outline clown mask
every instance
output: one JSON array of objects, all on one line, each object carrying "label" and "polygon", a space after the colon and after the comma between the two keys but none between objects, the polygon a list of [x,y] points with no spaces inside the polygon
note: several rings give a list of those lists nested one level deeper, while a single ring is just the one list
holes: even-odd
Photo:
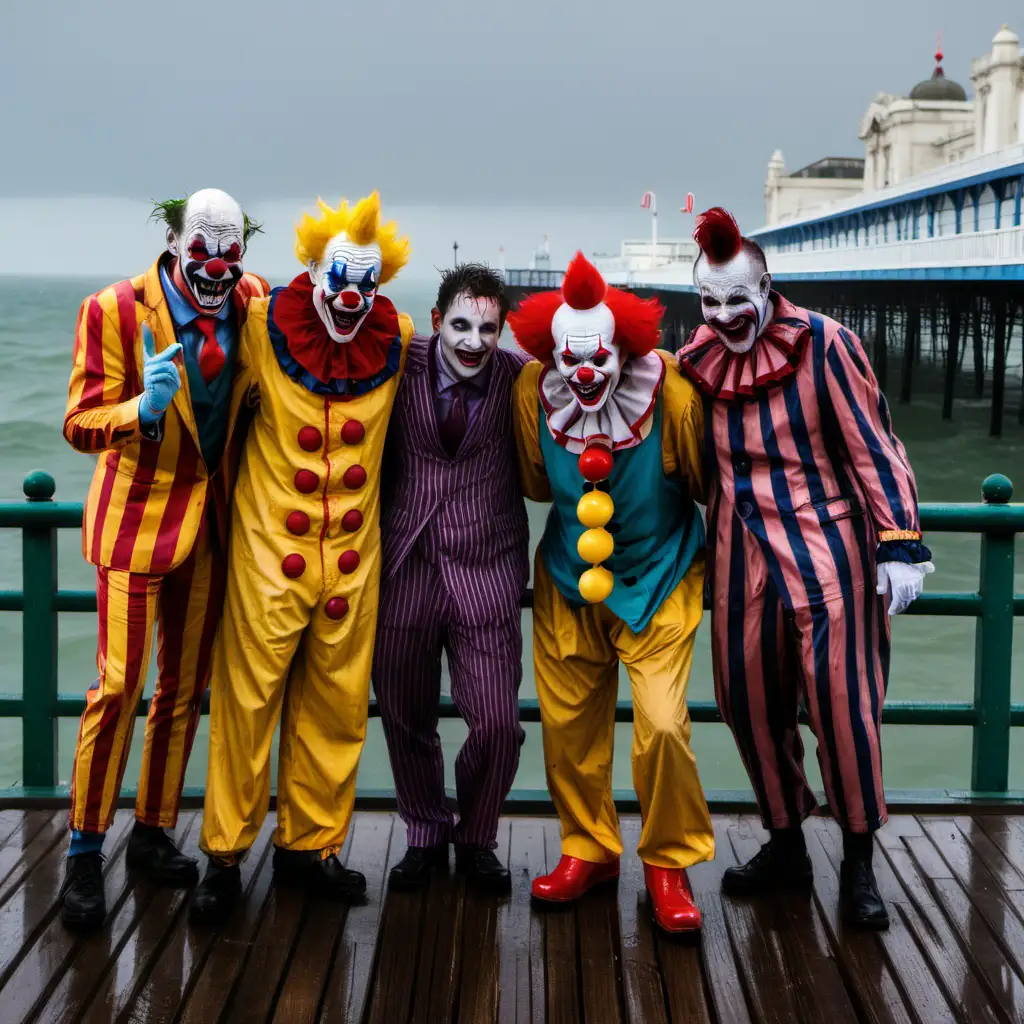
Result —
[{"label": "clown mask", "polygon": [[331,338],[337,343],[347,343],[352,341],[372,307],[379,287],[382,265],[381,247],[375,241],[365,245],[354,243],[343,231],[331,239],[326,245],[322,259],[309,265],[309,274],[313,284],[313,303]]},{"label": "clown mask", "polygon": [[586,412],[595,413],[604,406],[619,380],[622,368],[621,350],[615,340],[615,319],[610,309],[603,301],[590,309],[580,310],[563,303],[555,314],[552,323],[552,332],[555,342],[553,354],[555,367],[571,389],[581,408]]},{"label": "clown mask", "polygon": [[695,274],[695,282],[700,292],[702,312],[705,320],[714,330],[725,346],[734,353],[744,353],[750,350],[758,336],[771,319],[770,285],[772,280],[760,260],[743,247],[734,258],[722,263],[711,263],[706,256],[700,258]]},{"label": "clown mask", "polygon": [[221,311],[243,274],[242,260],[245,249],[245,220],[242,209],[234,199],[221,190],[203,189],[190,196],[186,203],[180,232],[167,228],[167,248],[176,259],[175,280],[188,294],[194,306],[204,314],[213,315]]},{"label": "clown mask", "polygon": [[462,291],[453,300],[443,316],[436,308],[432,312],[432,323],[435,332],[439,333],[441,352],[451,374],[458,380],[467,380],[479,374],[488,364],[497,345],[501,330],[501,312],[499,303],[495,298],[474,296]]}]

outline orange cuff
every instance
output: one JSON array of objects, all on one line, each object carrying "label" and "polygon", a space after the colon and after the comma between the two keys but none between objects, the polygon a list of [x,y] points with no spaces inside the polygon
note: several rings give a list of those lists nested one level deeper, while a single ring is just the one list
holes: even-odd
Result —
[{"label": "orange cuff", "polygon": [[896,541],[916,541],[921,540],[922,536],[920,532],[904,530],[888,530],[879,532],[879,542]]}]

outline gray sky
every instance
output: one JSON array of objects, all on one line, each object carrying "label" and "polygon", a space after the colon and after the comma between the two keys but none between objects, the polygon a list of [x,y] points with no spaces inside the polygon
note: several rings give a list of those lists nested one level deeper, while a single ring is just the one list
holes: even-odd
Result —
[{"label": "gray sky", "polygon": [[[574,206],[627,213],[640,236],[647,230],[638,199],[647,187],[658,193],[663,235],[680,234],[678,207],[689,189],[700,207],[727,204],[750,229],[762,223],[765,167],[773,149],[782,148],[789,170],[826,155],[861,155],[857,123],[876,91],[904,92],[931,72],[937,30],[942,30],[946,72],[970,90],[969,61],[987,50],[1002,21],[1024,34],[1024,7],[1012,0],[714,0],[699,4],[675,0],[475,0],[220,0],[0,0],[0,141],[0,197],[90,196],[145,200],[216,184],[249,206],[292,197],[303,203],[380,189],[386,207],[461,207],[508,205]],[[0,239],[0,267],[17,257],[9,237]],[[608,223],[601,238],[622,233]]]}]

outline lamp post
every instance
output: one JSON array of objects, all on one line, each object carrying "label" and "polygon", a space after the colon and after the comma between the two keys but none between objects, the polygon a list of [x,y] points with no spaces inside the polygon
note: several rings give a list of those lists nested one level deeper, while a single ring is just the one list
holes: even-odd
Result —
[{"label": "lamp post", "polygon": [[457,241],[453,241],[453,266],[458,266],[458,259],[457,255],[459,246]]}]

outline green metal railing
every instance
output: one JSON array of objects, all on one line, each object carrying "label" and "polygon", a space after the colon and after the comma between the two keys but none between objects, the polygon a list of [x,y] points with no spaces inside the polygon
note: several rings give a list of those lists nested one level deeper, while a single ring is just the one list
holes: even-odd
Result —
[{"label": "green metal railing", "polygon": [[[930,504],[920,509],[924,531],[981,534],[979,586],[977,592],[924,594],[905,614],[975,617],[976,621],[974,700],[969,702],[886,701],[882,722],[903,725],[970,726],[973,731],[971,791],[965,798],[1008,798],[1010,727],[1024,725],[1024,703],[1011,703],[1011,665],[1014,616],[1024,616],[1024,595],[1014,595],[1014,535],[1024,532],[1024,504],[1010,504],[1012,483],[998,473],[984,480],[982,504]],[[57,719],[81,715],[85,696],[58,694],[58,613],[96,611],[96,592],[59,590],[57,576],[57,529],[82,527],[82,504],[53,501],[55,482],[46,472],[35,471],[24,480],[25,501],[0,503],[0,528],[21,529],[23,542],[23,590],[0,592],[0,611],[23,612],[23,695],[0,694],[0,717],[23,719],[23,786],[6,793],[30,797],[54,797],[62,792],[57,786]],[[715,703],[696,700],[689,705],[693,722],[721,722]],[[521,699],[520,721],[540,722],[537,700]],[[616,704],[616,721],[633,722],[631,702],[621,701]],[[442,700],[441,717],[459,717],[451,699]],[[543,801],[543,794],[526,793],[526,801]],[[147,701],[141,701],[137,714],[147,714]],[[371,793],[370,798],[387,798],[389,793]],[[523,606],[532,605],[532,594],[527,594]],[[370,716],[379,713],[371,700]],[[616,794],[628,804],[627,794]],[[741,803],[744,796],[732,794]]]}]

